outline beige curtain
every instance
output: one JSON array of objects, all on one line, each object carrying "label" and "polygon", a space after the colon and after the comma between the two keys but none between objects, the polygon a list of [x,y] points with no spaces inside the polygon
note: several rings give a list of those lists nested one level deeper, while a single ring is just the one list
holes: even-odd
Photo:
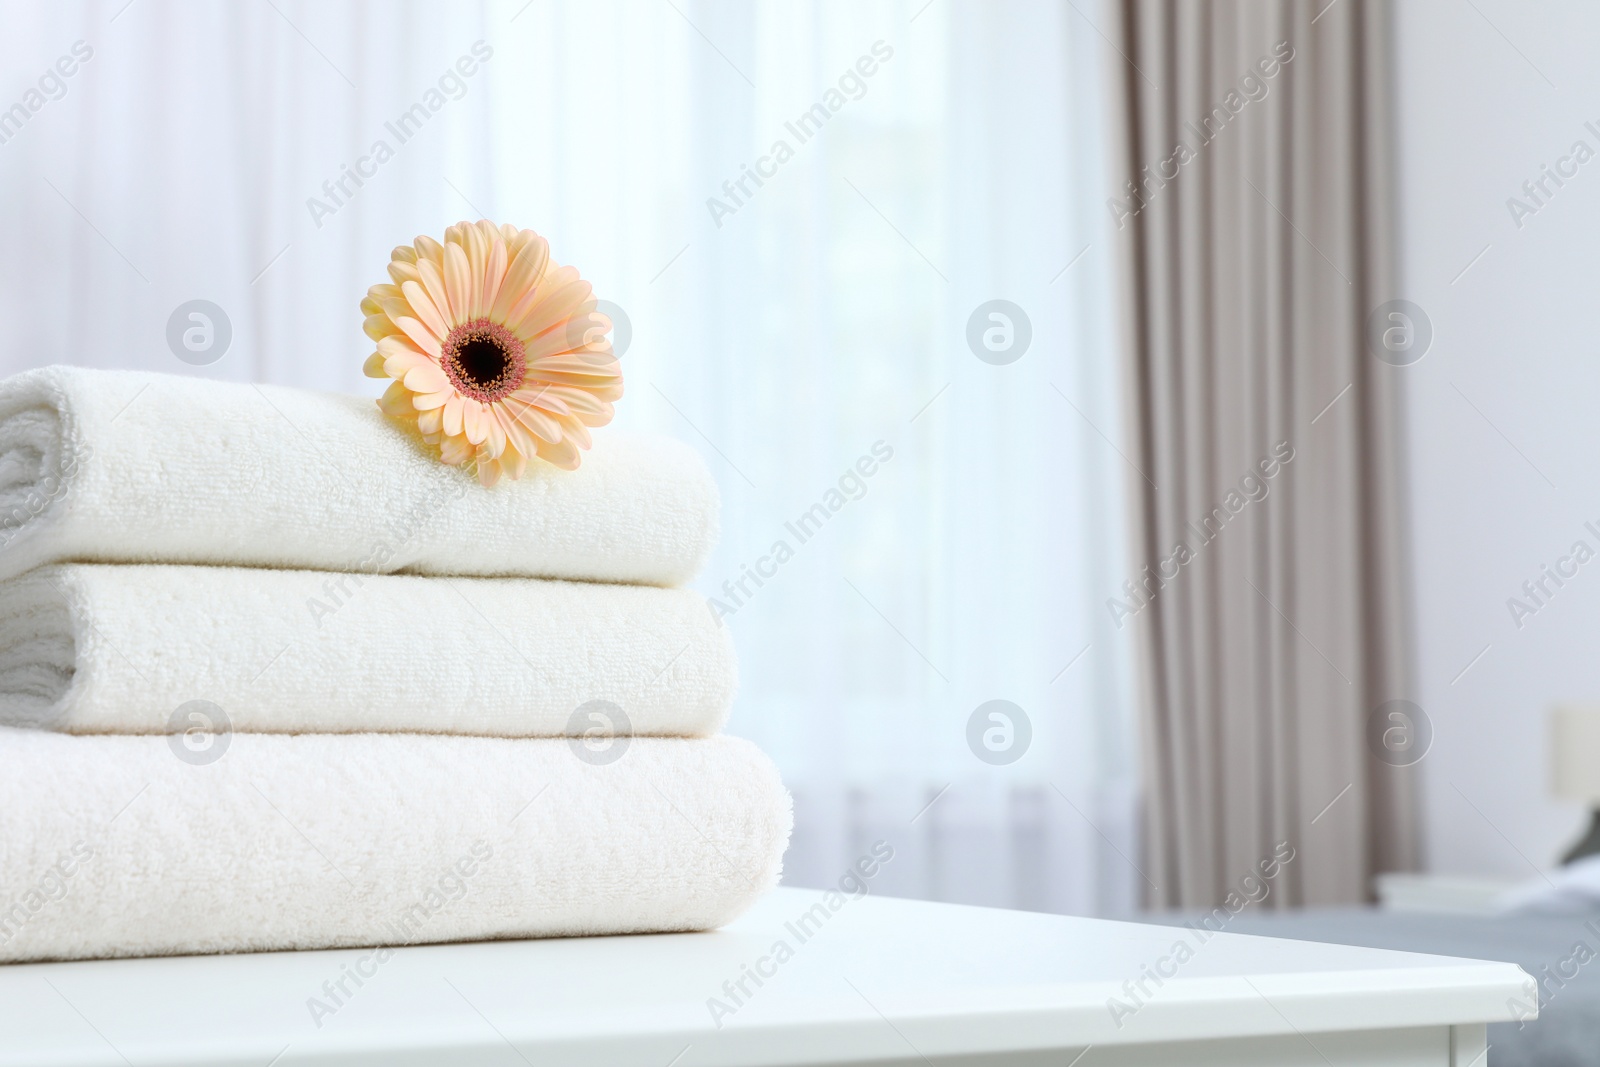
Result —
[{"label": "beige curtain", "polygon": [[[1106,605],[1119,627],[1133,627],[1140,645],[1146,792],[1146,872],[1155,906],[1213,906],[1273,868],[1267,906],[1346,903],[1368,899],[1374,873],[1413,866],[1417,851],[1412,780],[1428,729],[1409,708],[1397,719],[1381,706],[1409,696],[1398,497],[1395,391],[1405,371],[1407,328],[1427,334],[1411,317],[1390,320],[1380,306],[1393,299],[1387,9],[1371,0],[1122,0],[1114,5],[1124,140],[1112,203],[1126,266],[1128,364],[1137,562],[1147,568]],[[1376,357],[1366,335],[1374,312],[1398,327],[1385,361]],[[1286,843],[1295,858],[1271,865]]]}]

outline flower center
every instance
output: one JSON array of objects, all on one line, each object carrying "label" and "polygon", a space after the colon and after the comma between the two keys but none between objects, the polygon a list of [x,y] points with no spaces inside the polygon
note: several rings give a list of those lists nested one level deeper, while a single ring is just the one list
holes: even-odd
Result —
[{"label": "flower center", "polygon": [[457,326],[451,330],[442,347],[442,367],[453,386],[463,395],[485,402],[501,399],[521,386],[526,374],[525,348],[522,342],[503,326],[485,319],[478,319]]}]

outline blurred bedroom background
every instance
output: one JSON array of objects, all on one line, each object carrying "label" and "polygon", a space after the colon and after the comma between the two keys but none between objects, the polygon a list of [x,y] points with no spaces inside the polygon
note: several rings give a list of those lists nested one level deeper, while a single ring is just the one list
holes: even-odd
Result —
[{"label": "blurred bedroom background", "polygon": [[[1600,545],[1591,307],[1600,212],[1597,11],[1503,0],[1273,3],[1038,2],[712,3],[171,3],[0,4],[0,181],[12,254],[0,262],[4,373],[57,361],[372,393],[358,303],[396,245],[479,216],[538,229],[610,302],[628,384],[617,424],[673,434],[702,450],[724,493],[723,541],[700,586],[735,633],[743,683],[730,728],[773,753],[797,799],[787,882],[823,886],[880,837],[897,849],[877,892],[1103,916],[1216,903],[1282,841],[1297,850],[1264,906],[1364,903],[1391,871],[1505,886],[1552,869],[1589,821],[1583,798],[1552,791],[1548,708],[1600,701],[1591,648],[1600,610],[1573,543]],[[215,331],[199,354],[169,343],[173,321]]]}]

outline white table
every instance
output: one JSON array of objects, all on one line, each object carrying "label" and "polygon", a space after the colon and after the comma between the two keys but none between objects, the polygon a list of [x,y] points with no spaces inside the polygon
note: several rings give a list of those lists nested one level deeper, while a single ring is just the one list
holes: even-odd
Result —
[{"label": "white table", "polygon": [[[1532,981],[1514,965],[1216,933],[1202,944],[1194,932],[1171,928],[867,897],[829,912],[820,892],[785,889],[728,928],[714,933],[412,947],[380,963],[366,950],[0,966],[0,1064],[33,1067],[382,1065],[389,1067],[568,1065],[990,1064],[1086,1067],[1227,1064],[1233,1067],[1484,1067],[1485,1023],[1514,1018],[1508,999],[1533,997]],[[354,968],[369,974],[316,1026],[307,999],[335,1005],[323,988]],[[1148,977],[1136,1011],[1115,1022],[1107,998],[1135,1007],[1130,990],[1146,967],[1175,973],[1158,987]],[[1180,965],[1169,953],[1182,934],[1194,953]],[[714,1023],[709,998],[734,1010]],[[758,988],[745,967],[767,972]]]}]

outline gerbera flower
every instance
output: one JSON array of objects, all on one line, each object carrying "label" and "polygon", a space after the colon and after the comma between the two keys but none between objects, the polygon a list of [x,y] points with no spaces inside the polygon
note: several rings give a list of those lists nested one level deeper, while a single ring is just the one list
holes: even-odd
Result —
[{"label": "gerbera flower", "polygon": [[413,245],[394,248],[388,270],[394,283],[373,286],[362,302],[366,334],[378,343],[363,369],[369,377],[394,379],[378,405],[387,414],[414,422],[425,441],[438,447],[442,462],[474,469],[481,483],[492,486],[504,475],[516,480],[534,456],[567,470],[576,469],[591,441],[588,429],[609,423],[624,387],[608,336],[612,322],[597,310],[591,287],[572,267],[559,266],[550,259],[546,240],[534,232],[482,220],[449,227],[442,243],[420,235]]}]

